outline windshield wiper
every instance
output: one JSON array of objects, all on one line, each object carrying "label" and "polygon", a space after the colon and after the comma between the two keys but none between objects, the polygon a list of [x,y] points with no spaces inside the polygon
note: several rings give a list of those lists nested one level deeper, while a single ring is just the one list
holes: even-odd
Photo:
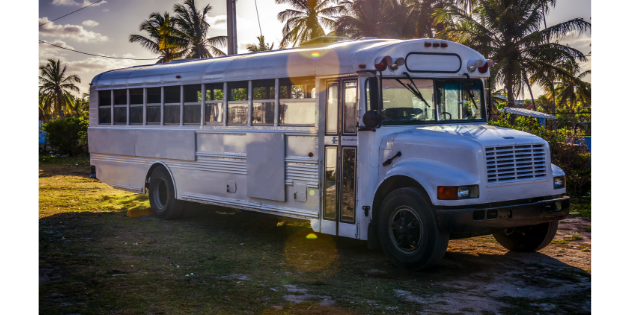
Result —
[{"label": "windshield wiper", "polygon": [[[469,96],[471,99],[476,110],[478,110],[478,106],[477,106],[474,98],[474,94],[471,91],[468,84],[465,84],[464,83],[465,88],[469,95]],[[467,77],[467,83],[471,84],[472,86],[472,82],[469,75],[466,73],[463,74]]]},{"label": "windshield wiper", "polygon": [[425,103],[426,106],[430,108],[431,107],[428,103],[424,98],[419,90],[415,84],[413,80],[407,72],[402,72],[413,85],[413,88],[410,84],[406,84],[401,81],[397,77],[395,80],[400,84],[406,88],[415,96]]}]

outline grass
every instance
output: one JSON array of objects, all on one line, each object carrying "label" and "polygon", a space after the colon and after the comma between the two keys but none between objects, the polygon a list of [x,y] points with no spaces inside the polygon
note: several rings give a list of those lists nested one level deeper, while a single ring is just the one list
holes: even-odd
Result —
[{"label": "grass", "polygon": [[[187,211],[196,209],[199,213],[177,221],[163,221],[148,217],[132,218],[125,215],[128,209],[149,209],[147,196],[116,190],[97,180],[89,178],[89,160],[85,158],[41,157],[40,158],[39,199],[39,265],[45,281],[39,285],[39,307],[42,314],[309,314],[386,314],[421,313],[428,305],[409,301],[394,293],[401,289],[423,300],[450,294],[463,294],[469,291],[459,286],[448,286],[449,278],[473,282],[486,280],[459,266],[462,262],[446,261],[442,267],[424,272],[410,272],[393,267],[380,250],[367,251],[365,242],[316,233],[317,239],[312,239],[309,222],[280,218],[275,216],[216,207],[187,207]],[[471,260],[477,271],[494,270],[494,266],[482,267],[483,259],[453,252],[452,256]],[[481,245],[496,243],[492,236],[482,236],[477,238]]]},{"label": "grass", "polygon": [[[388,313],[388,307],[404,312],[419,312],[423,306],[412,303],[401,304],[392,292],[402,290],[421,296],[458,290],[435,286],[425,290],[429,275],[420,274],[410,277],[408,273],[389,265],[381,251],[366,251],[364,242],[319,234],[315,240],[306,236],[312,232],[307,221],[282,220],[278,217],[231,209],[206,207],[201,214],[177,221],[161,221],[150,217],[132,218],[124,216],[128,209],[149,209],[147,196],[120,191],[89,177],[89,160],[85,158],[62,158],[49,156],[40,158],[40,268],[50,280],[40,285],[40,311],[46,314],[127,314],[150,313],[187,314],[196,312],[233,314],[238,313],[266,314],[312,312],[315,308],[320,312],[336,314],[363,313]],[[307,290],[307,297],[299,293],[301,303],[290,303],[285,297],[288,293],[286,284]],[[368,265],[387,272],[371,274],[363,272]],[[350,258],[357,249],[361,253],[359,262]],[[319,305],[325,299],[336,301],[333,306]]]},{"label": "grass", "polygon": [[573,198],[570,210],[572,212],[578,212],[577,216],[587,218],[591,218],[591,198],[589,197],[584,197],[580,198]]},{"label": "grass", "polygon": [[581,235],[580,236],[578,232],[571,232],[570,235],[570,239],[573,240],[582,240],[584,239]]}]

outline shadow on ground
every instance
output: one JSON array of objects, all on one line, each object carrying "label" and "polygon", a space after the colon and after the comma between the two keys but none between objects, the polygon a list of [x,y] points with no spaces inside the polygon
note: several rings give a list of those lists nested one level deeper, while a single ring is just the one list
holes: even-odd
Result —
[{"label": "shadow on ground", "polygon": [[131,218],[125,216],[126,210],[102,213],[92,212],[56,214],[40,219],[40,310],[46,314],[136,314],[243,313],[257,314],[294,313],[427,313],[462,314],[573,314],[590,313],[590,274],[541,253],[515,253],[506,251],[488,237],[452,241],[444,258],[436,267],[418,272],[409,272],[392,266],[380,250],[368,250],[364,241],[335,237],[312,232],[307,222],[263,214],[209,206],[190,207],[185,219],[164,222],[151,216]]}]

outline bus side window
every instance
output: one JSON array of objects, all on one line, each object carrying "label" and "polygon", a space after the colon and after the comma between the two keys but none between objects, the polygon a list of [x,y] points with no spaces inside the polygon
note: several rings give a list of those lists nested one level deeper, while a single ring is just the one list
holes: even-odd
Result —
[{"label": "bus side window", "polygon": [[181,90],[181,86],[165,86],[164,89],[164,124],[180,124],[180,116]]},{"label": "bus side window", "polygon": [[112,92],[111,90],[102,90],[98,92],[98,122],[100,124],[107,124],[107,125],[111,124],[111,112],[112,100],[111,96]]},{"label": "bus side window", "polygon": [[143,113],[144,93],[144,89],[139,88],[137,89],[129,89],[129,97],[130,101],[129,114],[129,124],[143,124]]},{"label": "bus side window", "polygon": [[184,85],[184,99],[183,122],[185,124],[201,124],[201,100],[202,96],[201,91],[201,84],[195,85]]},{"label": "bus side window", "polygon": [[232,82],[228,83],[228,91],[229,93],[227,113],[228,114],[227,123],[233,125],[246,125],[248,120],[248,81],[243,81],[239,82]]},{"label": "bus side window", "polygon": [[270,80],[260,80],[252,81],[252,96],[253,100],[252,107],[252,125],[273,125],[274,123],[275,88],[275,78]]},{"label": "bus side window", "polygon": [[146,122],[148,124],[160,124],[161,120],[161,103],[162,101],[161,90],[160,86],[155,88],[146,88],[147,97]]},{"label": "bus side window", "polygon": [[114,91],[114,124],[121,125],[127,125],[127,89],[119,89]]},{"label": "bus side window", "polygon": [[206,99],[204,115],[206,124],[213,124],[222,123],[223,119],[223,102],[224,98],[223,91],[223,83],[218,83],[216,84],[205,84],[206,92]]},{"label": "bus side window", "polygon": [[278,125],[301,126],[314,126],[316,121],[315,112],[316,107],[315,103],[316,91],[314,78],[310,77],[302,78],[286,78],[278,80],[280,84],[279,96],[280,100]]}]

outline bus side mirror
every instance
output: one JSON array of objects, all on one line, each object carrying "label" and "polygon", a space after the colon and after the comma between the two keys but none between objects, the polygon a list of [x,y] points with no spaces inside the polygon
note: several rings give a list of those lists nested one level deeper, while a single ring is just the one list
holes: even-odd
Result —
[{"label": "bus side mirror", "polygon": [[377,112],[378,111],[367,111],[364,115],[362,120],[365,127],[366,128],[362,130],[370,130],[375,131],[375,130],[378,125],[379,118],[380,118]]}]

